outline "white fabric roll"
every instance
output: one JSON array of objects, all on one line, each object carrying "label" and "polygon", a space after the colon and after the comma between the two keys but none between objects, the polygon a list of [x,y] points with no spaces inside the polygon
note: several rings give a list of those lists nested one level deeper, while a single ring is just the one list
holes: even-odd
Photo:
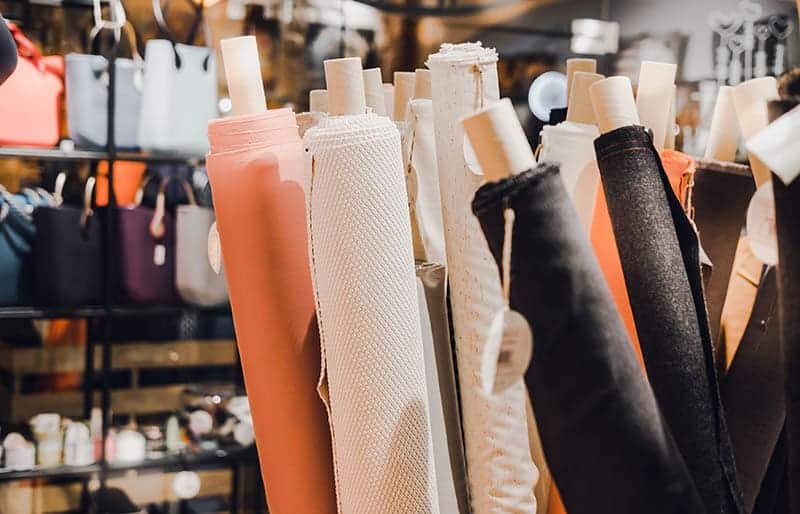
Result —
[{"label": "white fabric roll", "polygon": [[321,391],[326,391],[333,439],[334,469],[341,512],[349,514],[399,513],[439,513],[420,321],[411,238],[399,134],[390,119],[372,114],[327,117],[305,133],[304,141],[311,167],[307,183],[307,215],[311,271],[314,285],[323,357]]},{"label": "white fabric roll", "polygon": [[409,200],[413,216],[419,229],[425,261],[446,264],[446,258],[438,170],[436,155],[432,100],[428,99],[414,99],[409,104],[409,112],[403,144],[404,148],[404,162],[412,183],[409,187]]},{"label": "white fabric roll", "polygon": [[457,359],[469,483],[474,514],[497,513],[535,513],[536,505],[533,490],[538,474],[531,458],[528,440],[525,387],[522,380],[498,395],[485,395],[479,381],[480,362],[491,321],[504,304],[498,270],[476,219],[470,211],[471,199],[484,180],[467,165],[464,152],[464,133],[459,120],[486,104],[499,100],[496,52],[477,43],[444,44],[438,53],[430,56],[427,64],[431,71],[437,159],[439,172]]}]

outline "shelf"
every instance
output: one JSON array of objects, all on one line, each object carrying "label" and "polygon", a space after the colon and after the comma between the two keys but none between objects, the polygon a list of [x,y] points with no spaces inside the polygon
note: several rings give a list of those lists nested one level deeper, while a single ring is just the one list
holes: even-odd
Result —
[{"label": "shelf", "polygon": [[[12,306],[14,307],[0,307],[0,319],[44,319],[67,318],[97,318],[106,316],[104,308],[100,306],[90,306],[73,308]],[[120,305],[111,307],[111,317],[119,318],[143,317],[177,315],[183,312],[193,312],[213,314],[230,314],[230,306],[226,305],[214,307],[202,307],[187,305],[156,305],[152,306],[136,305]]]},{"label": "shelf", "polygon": [[[225,464],[256,461],[255,445],[245,447],[234,445],[228,445],[213,451],[189,452],[184,452],[155,459],[149,459],[136,463],[111,463],[104,468],[110,473],[138,470],[158,469],[166,472],[172,470],[185,469],[189,470]],[[37,467],[29,470],[18,470],[12,471],[0,470],[0,482],[33,479],[79,479],[88,478],[104,469],[100,464],[91,464],[86,466]]]},{"label": "shelf", "polygon": [[[110,157],[107,151],[77,150],[67,151],[56,148],[10,147],[0,147],[0,158],[13,158],[52,161],[97,161],[106,160]],[[175,154],[155,154],[144,152],[131,152],[117,151],[115,159],[121,161],[155,162],[168,163],[198,163],[204,160],[204,156]]]}]

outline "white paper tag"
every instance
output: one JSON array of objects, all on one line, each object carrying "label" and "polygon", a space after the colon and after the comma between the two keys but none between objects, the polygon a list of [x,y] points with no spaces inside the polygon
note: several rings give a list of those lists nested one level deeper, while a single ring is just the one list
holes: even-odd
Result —
[{"label": "white paper tag", "polygon": [[163,266],[166,261],[166,247],[162,244],[157,244],[154,248],[153,262],[157,266]]},{"label": "white paper tag", "polygon": [[477,158],[477,156],[466,134],[463,139],[463,153],[466,165],[470,172],[476,175],[483,176],[484,174],[482,169]]},{"label": "white paper tag", "polygon": [[207,251],[209,263],[212,269],[216,274],[220,274],[222,266],[221,247],[216,220],[210,226],[207,237]]},{"label": "white paper tag", "polygon": [[766,265],[776,265],[778,261],[777,239],[773,190],[771,181],[767,181],[758,188],[749,205],[746,218],[746,227],[749,243],[754,255]]},{"label": "white paper tag", "polygon": [[505,308],[496,314],[490,326],[481,364],[481,384],[485,394],[499,394],[515,384],[525,373],[531,360],[533,351],[533,340],[531,331],[526,319],[516,311]]}]

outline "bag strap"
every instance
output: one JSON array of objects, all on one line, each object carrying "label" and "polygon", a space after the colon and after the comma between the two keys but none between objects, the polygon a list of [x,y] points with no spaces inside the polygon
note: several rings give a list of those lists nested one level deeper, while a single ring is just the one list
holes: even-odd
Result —
[{"label": "bag strap", "polygon": [[13,38],[17,45],[17,51],[19,56],[28,59],[39,68],[42,55],[34,43],[26,37],[16,24],[6,20],[6,23]]},{"label": "bag strap", "polygon": [[[168,26],[164,12],[169,6],[170,0],[165,0],[163,8],[160,0],[152,0],[152,5],[154,17],[159,30],[162,34],[174,44],[179,41],[175,34]],[[196,38],[200,28],[204,22],[204,0],[197,1],[193,0],[188,0],[194,10],[194,17],[191,23],[189,34],[183,42],[183,44],[193,44]]]},{"label": "bag strap", "polygon": [[83,234],[87,234],[88,224],[94,214],[94,211],[92,207],[94,194],[94,190],[96,182],[95,176],[91,176],[87,179],[84,191],[83,205],[83,209],[81,214],[80,223],[81,230]]},{"label": "bag strap", "polygon": [[156,200],[156,204],[153,216],[149,228],[151,235],[156,239],[160,239],[164,237],[166,228],[164,221],[166,214],[166,190],[168,183],[174,179],[180,180],[179,181],[185,192],[190,205],[196,205],[194,194],[190,186],[186,180],[175,178],[177,177],[164,177],[161,181],[158,193]]},{"label": "bag strap", "polygon": [[[144,66],[144,60],[139,50],[137,35],[135,28],[130,21],[126,20],[121,30],[125,35],[130,47],[132,60],[141,68]],[[103,31],[103,26],[96,30],[97,26],[91,30],[89,46],[91,54],[99,54],[98,43],[98,35]]]}]

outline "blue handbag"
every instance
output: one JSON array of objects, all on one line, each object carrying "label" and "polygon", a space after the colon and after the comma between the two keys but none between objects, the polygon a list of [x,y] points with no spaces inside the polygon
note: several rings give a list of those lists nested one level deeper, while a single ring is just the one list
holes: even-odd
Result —
[{"label": "blue handbag", "polygon": [[32,261],[31,257],[32,245],[35,234],[35,229],[30,215],[24,212],[24,205],[31,205],[24,195],[12,195],[3,189],[0,193],[0,306],[12,306],[30,302],[32,294]]}]

